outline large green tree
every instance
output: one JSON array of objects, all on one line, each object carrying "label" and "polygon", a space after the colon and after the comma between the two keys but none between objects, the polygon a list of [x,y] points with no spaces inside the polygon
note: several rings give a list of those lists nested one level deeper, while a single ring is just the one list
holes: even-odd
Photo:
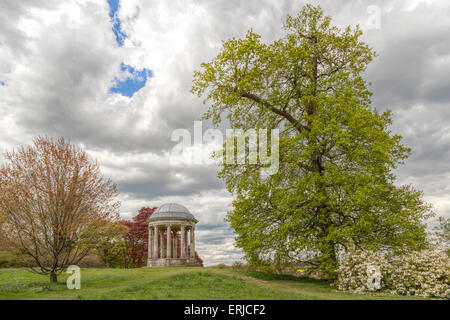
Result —
[{"label": "large green tree", "polygon": [[362,74],[376,54],[371,48],[360,40],[362,32],[358,27],[341,29],[331,24],[331,18],[325,15],[320,7],[306,5],[296,17],[288,16],[284,24],[285,36],[271,43],[263,42],[258,34],[250,30],[242,40],[233,38],[224,42],[220,52],[210,63],[203,63],[201,71],[195,72],[192,91],[211,105],[203,117],[211,120],[217,125],[226,117],[233,128],[246,130],[265,128],[280,128],[279,149],[280,165],[277,173],[264,178],[259,174],[261,165],[246,164],[242,165],[223,163],[219,176],[224,179],[230,192],[236,195],[232,210],[228,214],[228,218],[237,235],[236,244],[243,249],[249,262],[256,263],[280,261],[309,263],[323,270],[328,277],[333,277],[340,251],[353,247],[376,249],[401,250],[422,247],[425,243],[425,219],[432,214],[430,207],[421,199],[422,193],[409,186],[396,186],[393,170],[407,158],[411,150],[401,144],[401,137],[390,132],[391,112],[380,113],[371,106],[370,92]]}]

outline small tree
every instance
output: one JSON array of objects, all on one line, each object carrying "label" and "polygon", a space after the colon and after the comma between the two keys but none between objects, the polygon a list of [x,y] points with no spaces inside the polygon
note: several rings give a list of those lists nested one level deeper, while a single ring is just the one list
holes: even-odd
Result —
[{"label": "small tree", "polygon": [[70,265],[76,264],[93,249],[103,232],[95,232],[104,226],[104,221],[113,221],[118,219],[119,202],[115,200],[117,193],[115,184],[101,176],[99,166],[89,158],[84,151],[60,138],[56,141],[38,136],[34,141],[33,146],[22,146],[16,151],[6,153],[6,162],[0,167],[0,210],[5,220],[1,226],[1,233],[7,236],[8,242],[33,260],[37,267],[31,266],[32,271],[43,274],[50,274],[50,282],[57,282],[57,274]]},{"label": "small tree", "polygon": [[126,252],[127,262],[127,267],[135,268],[144,266],[146,262],[148,254],[148,227],[147,220],[153,213],[157,208],[143,207],[135,217],[133,217],[133,221],[122,220],[121,223],[129,228],[129,231],[124,235],[124,239],[126,243],[127,253]]},{"label": "small tree", "polygon": [[126,243],[123,236],[129,232],[129,228],[121,223],[113,222],[107,222],[101,230],[101,239],[96,245],[96,251],[98,255],[106,267],[127,267],[127,263],[126,258],[127,250]]}]

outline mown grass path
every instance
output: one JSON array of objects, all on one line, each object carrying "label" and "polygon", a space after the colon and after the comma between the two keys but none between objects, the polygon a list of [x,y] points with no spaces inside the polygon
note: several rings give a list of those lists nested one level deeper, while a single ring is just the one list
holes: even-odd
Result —
[{"label": "mown grass path", "polygon": [[406,297],[383,294],[353,294],[338,291],[327,283],[322,281],[244,271],[238,271],[228,268],[172,268],[113,269],[101,268],[89,268],[81,270],[81,290],[67,290],[66,281],[68,274],[63,273],[59,277],[57,284],[50,284],[47,276],[34,274],[24,269],[0,269],[0,299],[149,299],[153,300],[162,299],[284,299],[405,299]]}]

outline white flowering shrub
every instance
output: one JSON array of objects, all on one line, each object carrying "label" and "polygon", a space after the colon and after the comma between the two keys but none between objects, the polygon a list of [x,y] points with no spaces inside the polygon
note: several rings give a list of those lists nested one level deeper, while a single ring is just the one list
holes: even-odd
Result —
[{"label": "white flowering shrub", "polygon": [[341,290],[347,290],[358,293],[365,291],[371,291],[370,285],[367,284],[371,275],[367,273],[373,266],[379,269],[381,275],[380,282],[381,290],[391,286],[387,282],[390,278],[391,271],[392,266],[384,256],[372,251],[352,250],[347,253],[339,263],[337,287]]},{"label": "white flowering shrub", "polygon": [[370,251],[353,250],[348,252],[341,260],[338,270],[338,278],[337,285],[339,289],[355,292],[373,291],[373,275],[368,274],[368,270],[376,268],[380,270],[379,291],[386,291],[394,294],[422,296],[431,298],[450,299],[450,260],[448,256],[433,250],[425,250],[413,252],[405,255],[397,256],[393,259],[389,259],[385,255]]},{"label": "white flowering shrub", "polygon": [[448,256],[437,251],[431,250],[423,250],[410,253],[410,254],[397,257],[393,262],[395,266],[395,272],[392,272],[390,282],[393,284],[389,291],[396,294],[409,295],[415,295],[433,298],[450,299],[450,260]]}]

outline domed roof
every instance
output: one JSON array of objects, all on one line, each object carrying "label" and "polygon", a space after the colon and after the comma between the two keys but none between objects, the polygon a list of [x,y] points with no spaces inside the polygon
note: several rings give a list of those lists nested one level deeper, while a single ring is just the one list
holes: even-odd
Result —
[{"label": "domed roof", "polygon": [[166,203],[159,207],[148,219],[148,221],[163,220],[186,220],[198,222],[195,218],[189,211],[185,206],[179,204],[173,203]]}]

